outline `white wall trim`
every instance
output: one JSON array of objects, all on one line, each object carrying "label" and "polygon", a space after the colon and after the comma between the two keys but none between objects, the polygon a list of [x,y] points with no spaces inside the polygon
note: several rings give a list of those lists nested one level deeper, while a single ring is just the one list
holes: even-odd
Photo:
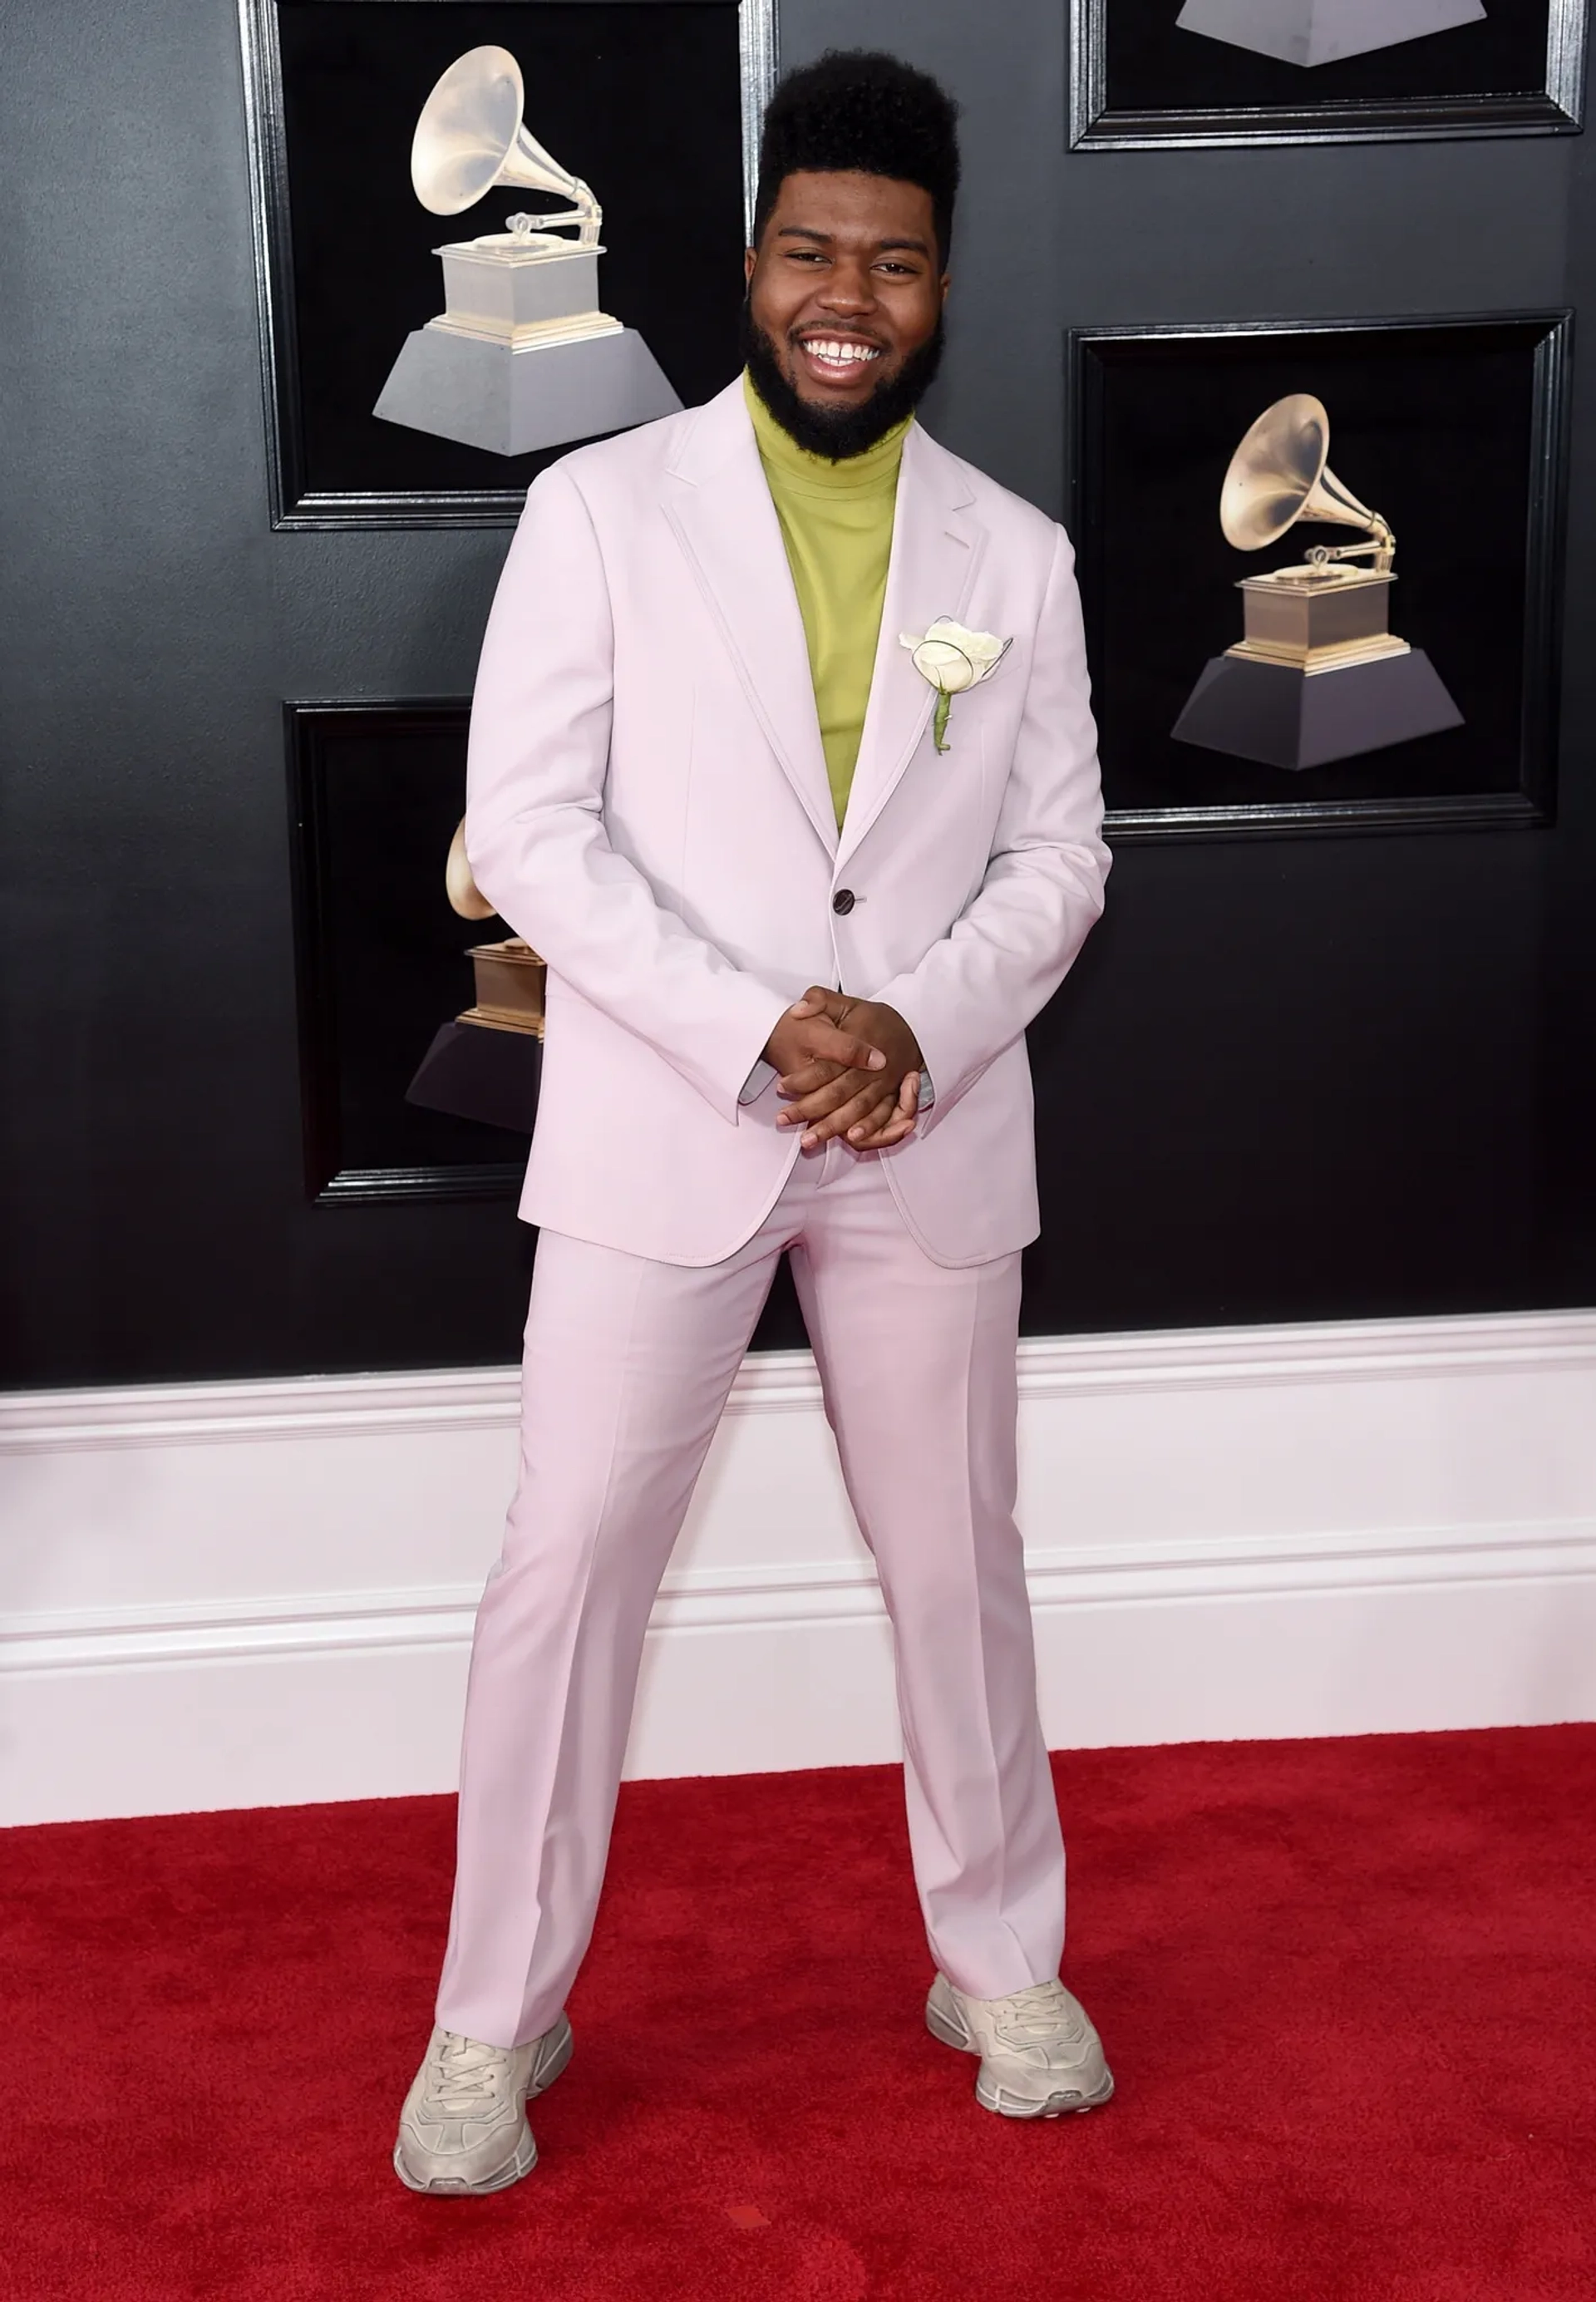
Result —
[{"label": "white wall trim", "polygon": [[[1596,1310],[1244,1328],[1197,1329],[1026,1340],[1019,1345],[1020,1385],[1024,1397],[1059,1398],[1131,1390],[1186,1390],[1500,1372],[1508,1368],[1596,1370]],[[0,1453],[297,1436],[312,1432],[349,1433],[499,1427],[514,1423],[519,1411],[519,1370],[508,1367],[331,1376],[303,1375],[206,1383],[0,1393]],[[811,1353],[793,1351],[751,1355],[734,1381],[727,1414],[819,1408],[822,1395]]]},{"label": "white wall trim", "polygon": [[[1273,1543],[1181,1545],[1177,1552],[1104,1546],[1028,1554],[1028,1578],[1036,1611],[1190,1600],[1413,1588],[1521,1579],[1579,1580],[1596,1574],[1596,1516],[1518,1528],[1470,1529],[1467,1541],[1446,1528],[1407,1529],[1392,1537],[1328,1537],[1286,1554]],[[382,1648],[468,1645],[482,1585],[474,1584],[349,1593],[310,1592],[218,1609],[206,1605],[46,1610],[0,1620],[0,1673],[97,1669]],[[841,1558],[810,1567],[668,1574],[651,1620],[654,1628],[779,1627],[878,1617],[884,1612],[877,1580],[867,1561]]]},{"label": "white wall trim", "polygon": [[[1353,1732],[1390,1724],[1447,1726],[1596,1713],[1596,1312],[1035,1340],[1021,1346],[1023,1496],[1045,1719],[1054,1742],[1161,1740],[1197,1734]],[[13,1394],[0,1400],[0,1819],[13,1819],[442,1788],[449,1782],[473,1614],[513,1476],[519,1380],[513,1368]],[[630,1770],[653,1774],[878,1759],[895,1750],[886,1629],[871,1567],[847,1517],[810,1355],[780,1352],[745,1363],[685,1538],[657,1604]]]}]

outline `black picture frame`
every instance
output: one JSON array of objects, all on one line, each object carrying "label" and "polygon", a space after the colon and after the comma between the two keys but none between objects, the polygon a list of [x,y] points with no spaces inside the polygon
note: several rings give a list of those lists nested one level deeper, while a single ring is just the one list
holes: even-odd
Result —
[{"label": "black picture frame", "polygon": [[[1504,56],[1496,66],[1502,86],[1425,86],[1423,57],[1402,59],[1399,48],[1374,53],[1399,60],[1395,71],[1354,59],[1317,68],[1326,77],[1298,90],[1290,84],[1301,68],[1228,51],[1237,64],[1235,101],[1219,101],[1214,58],[1192,53],[1189,87],[1168,85],[1181,73],[1163,60],[1163,44],[1138,25],[1120,32],[1136,63],[1121,71],[1116,61],[1115,34],[1121,18],[1155,4],[1173,11],[1177,0],[1069,0],[1071,59],[1070,149],[1113,150],[1574,133],[1583,126],[1590,0],[1507,0],[1507,4],[1544,15],[1544,40],[1534,24],[1535,63],[1527,73]],[[1441,81],[1470,77],[1466,52],[1454,63],[1444,50]],[[1457,36],[1449,31],[1407,44],[1416,54]]]},{"label": "black picture frame", "polygon": [[[1516,314],[1079,328],[1069,335],[1071,508],[1103,754],[1107,836],[1115,844],[1334,832],[1547,826],[1554,819],[1572,314],[1561,309]],[[1205,662],[1241,635],[1233,581],[1298,557],[1300,546],[1346,534],[1323,526],[1296,531],[1252,563],[1224,542],[1217,518],[1220,483],[1246,422],[1283,391],[1313,391],[1332,375],[1331,466],[1338,466],[1335,404],[1357,406],[1360,361],[1370,377],[1411,416],[1387,444],[1387,462],[1410,458],[1388,508],[1399,533],[1397,632],[1432,649],[1464,704],[1465,728],[1306,772],[1256,767],[1174,741],[1169,731]],[[1411,409],[1432,390],[1466,448],[1469,405],[1517,408],[1501,437],[1482,441],[1477,460],[1438,447],[1427,476],[1414,458]],[[1513,628],[1517,650],[1512,682],[1493,672],[1466,623],[1495,601],[1488,634]],[[1397,512],[1424,500],[1418,482],[1475,550],[1454,550]],[[1229,401],[1199,468],[1179,429],[1201,416],[1200,374],[1210,403]],[[1343,482],[1373,503],[1379,494],[1357,486],[1365,466],[1381,475],[1365,419],[1363,444],[1355,429],[1340,466]],[[1482,555],[1474,521],[1490,522],[1498,549]],[[1141,370],[1138,402],[1115,379]],[[1448,364],[1478,359],[1491,368],[1454,369],[1449,400]]]},{"label": "black picture frame", "polygon": [[284,705],[306,1189],[308,1199],[321,1205],[515,1197],[525,1168],[526,1138],[407,1103],[405,1091],[440,1027],[475,1002],[468,947],[506,932],[491,920],[476,927],[451,912],[444,890],[444,865],[453,828],[464,811],[468,697],[291,701]]},{"label": "black picture frame", "polygon": [[[735,19],[735,85],[729,98],[716,76],[714,148],[697,172],[731,189],[725,197],[702,181],[694,197],[716,202],[717,243],[698,260],[716,298],[711,327],[687,290],[665,323],[685,338],[703,319],[705,351],[683,354],[693,372],[671,377],[687,398],[704,397],[735,371],[735,316],[741,297],[738,231],[748,232],[760,119],[777,73],[777,0],[239,0],[271,524],[275,531],[512,526],[533,473],[575,442],[511,460],[382,423],[367,413],[388,362],[365,374],[355,346],[308,323],[303,307],[310,296],[323,313],[348,314],[326,218],[345,215],[350,202],[306,198],[314,220],[300,231],[303,262],[318,268],[314,292],[296,261],[293,192],[296,170],[312,161],[296,147],[295,117],[309,115],[285,66],[284,18],[346,15],[369,42],[382,71],[409,75],[382,97],[391,116],[372,206],[394,225],[380,263],[406,267],[407,290],[382,284],[373,292],[394,300],[381,326],[396,356],[407,333],[441,307],[438,266],[430,250],[440,240],[500,228],[514,195],[497,190],[458,219],[430,218],[413,197],[405,164],[412,119],[441,63],[396,55],[377,37],[383,20],[415,29],[447,60],[483,35],[518,41],[524,63],[536,57],[538,19],[591,17],[606,9],[617,20],[672,10],[705,37],[710,17]],[[332,138],[364,132],[359,106],[336,106],[320,92],[315,181],[353,181]],[[661,183],[657,208],[663,224],[672,214],[671,184]],[[366,247],[382,248],[385,236],[362,218]],[[665,114],[653,106],[648,133],[658,140]],[[365,258],[351,246],[349,268],[358,276]]]}]

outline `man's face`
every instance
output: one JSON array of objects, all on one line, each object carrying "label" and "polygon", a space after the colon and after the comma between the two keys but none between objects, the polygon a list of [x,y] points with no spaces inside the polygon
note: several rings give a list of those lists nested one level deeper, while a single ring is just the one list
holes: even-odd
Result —
[{"label": "man's face", "polygon": [[896,180],[857,172],[794,172],[785,179],[757,248],[745,257],[751,319],[766,339],[782,376],[806,406],[835,420],[853,415],[901,377],[907,364],[936,334],[948,281],[938,267],[932,199],[925,189]]}]

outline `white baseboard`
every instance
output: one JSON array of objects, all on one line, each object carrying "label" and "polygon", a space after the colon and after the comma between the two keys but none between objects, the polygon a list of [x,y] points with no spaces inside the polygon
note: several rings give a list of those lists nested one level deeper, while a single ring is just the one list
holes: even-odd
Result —
[{"label": "white baseboard", "polygon": [[[1449,1727],[1596,1716],[1596,1313],[1051,1340],[1021,1345],[1022,1517],[1029,1544],[1045,1727],[1055,1746]],[[515,1474],[517,1385],[508,1369],[13,1395],[0,1407],[0,1822],[442,1791],[452,1786],[471,1619]],[[887,1760],[898,1755],[887,1631],[867,1558],[852,1527],[808,1355],[776,1353],[746,1363],[656,1613],[627,1770],[637,1776],[710,1773]]]}]

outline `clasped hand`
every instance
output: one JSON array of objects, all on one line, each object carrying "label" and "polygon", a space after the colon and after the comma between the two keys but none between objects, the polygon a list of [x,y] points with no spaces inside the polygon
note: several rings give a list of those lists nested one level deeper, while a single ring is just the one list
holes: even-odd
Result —
[{"label": "clasped hand", "polygon": [[807,1150],[842,1136],[857,1150],[889,1148],[911,1134],[916,1123],[922,1055],[914,1034],[899,1012],[885,1004],[849,998],[838,992],[814,986],[783,1017],[765,1046],[764,1058],[778,1072],[778,1093],[790,1103],[777,1122],[783,1127],[803,1126],[802,1147]]}]

